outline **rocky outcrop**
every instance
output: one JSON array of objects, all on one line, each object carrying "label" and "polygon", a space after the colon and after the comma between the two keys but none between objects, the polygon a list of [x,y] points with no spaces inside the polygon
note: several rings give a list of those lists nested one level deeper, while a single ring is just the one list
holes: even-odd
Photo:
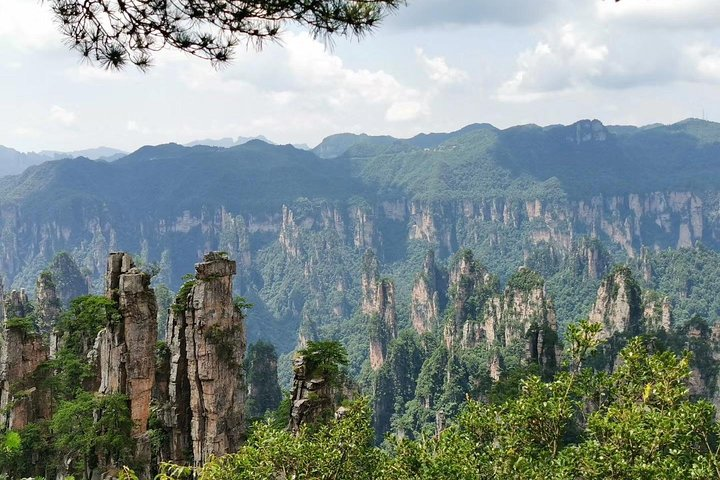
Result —
[{"label": "rocky outcrop", "polygon": [[352,209],[352,215],[355,227],[353,240],[354,242],[354,246],[361,251],[364,250],[375,247],[375,231],[374,220],[370,209],[356,207]]},{"label": "rocky outcrop", "polygon": [[50,334],[60,318],[61,310],[61,302],[57,294],[55,283],[50,272],[46,271],[40,274],[36,284],[36,315],[38,327],[42,334]]},{"label": "rocky outcrop", "polygon": [[557,331],[557,321],[554,307],[545,290],[543,278],[538,274],[523,268],[510,278],[503,294],[494,296],[489,300],[480,320],[468,320],[463,327],[461,344],[463,348],[474,348],[482,344],[500,347],[488,366],[492,378],[497,381],[502,370],[501,366],[504,362],[502,352],[521,343],[524,349],[523,361],[538,364],[545,371],[552,371],[556,366],[558,352]]},{"label": "rocky outcrop", "polygon": [[5,321],[7,322],[13,319],[21,319],[29,317],[33,312],[33,307],[29,300],[28,296],[24,289],[18,290],[13,290],[3,297],[3,313]]},{"label": "rocky outcrop", "polygon": [[295,222],[293,210],[283,204],[282,211],[282,222],[280,227],[279,242],[286,254],[292,258],[296,258],[300,256],[300,227]]},{"label": "rocky outcrop", "polygon": [[[445,326],[444,333],[444,340],[448,350],[452,350],[456,340],[463,338],[463,329],[473,329],[470,325],[474,325],[484,311],[486,301],[497,291],[497,279],[491,275],[479,262],[474,259],[473,254],[470,250],[463,250],[457,254],[450,269],[449,276],[449,286],[448,301],[451,307],[450,320]],[[474,336],[479,339],[483,338],[484,334],[483,330],[474,330]]]},{"label": "rocky outcrop", "polygon": [[190,404],[190,381],[188,370],[186,331],[187,327],[185,313],[187,308],[188,296],[194,281],[189,281],[184,284],[171,308],[166,329],[166,340],[169,352],[169,362],[168,369],[169,373],[167,394],[162,393],[158,397],[167,398],[164,422],[170,433],[168,444],[169,458],[177,462],[193,462],[189,454],[192,450],[192,443],[190,426],[192,415]]},{"label": "rocky outcrop", "polygon": [[629,268],[625,267],[616,267],[602,282],[598,290],[596,299],[589,317],[590,323],[598,323],[602,325],[600,337],[606,339],[612,337],[615,333],[634,335],[640,334],[643,328],[643,315],[641,291]]},{"label": "rocky outcrop", "polygon": [[672,314],[672,305],[668,296],[661,296],[655,292],[649,291],[643,292],[643,322],[645,331],[656,332],[662,330],[666,332],[671,332],[673,327]]},{"label": "rocky outcrop", "polygon": [[147,432],[150,413],[150,406],[155,376],[155,354],[157,339],[157,310],[154,292],[150,285],[150,276],[136,268],[130,255],[121,253],[110,253],[108,258],[106,280],[106,296],[116,304],[121,317],[120,321],[108,324],[105,329],[101,330],[96,341],[100,368],[100,394],[122,393],[128,397],[133,428],[133,437],[140,438]]},{"label": "rocky outcrop", "polygon": [[314,370],[310,361],[298,353],[293,360],[293,369],[294,375],[291,396],[291,409],[288,429],[294,434],[298,433],[304,424],[316,424],[326,419],[332,418],[335,410],[334,398],[335,394],[333,386],[330,380]]},{"label": "rocky outcrop", "polygon": [[395,294],[395,287],[393,282],[388,279],[381,279],[379,275],[379,264],[373,252],[369,249],[365,255],[363,262],[363,268],[361,285],[362,289],[362,312],[366,317],[369,325],[370,347],[370,360],[371,368],[376,371],[383,365],[387,357],[388,346],[397,336],[397,324]]},{"label": "rocky outcrop", "polygon": [[[172,406],[172,451],[176,460],[192,461],[195,465],[202,465],[211,456],[233,452],[239,447],[244,435],[245,384],[243,373],[243,364],[245,352],[245,332],[242,313],[233,300],[233,277],[236,272],[236,263],[220,253],[205,254],[203,262],[196,265],[196,276],[180,292],[169,319],[168,334],[171,356],[169,395]],[[191,445],[192,458],[186,458],[182,448]]]},{"label": "rocky outcrop", "polygon": [[1,310],[4,318],[2,329],[2,343],[0,347],[0,412],[2,412],[2,427],[19,431],[29,423],[41,419],[50,417],[50,403],[46,393],[33,383],[33,374],[48,357],[48,350],[38,333],[31,317],[32,308],[24,291],[12,291],[4,297]]},{"label": "rocky outcrop", "polygon": [[435,264],[435,255],[433,250],[430,250],[425,258],[422,271],[416,276],[412,291],[411,304],[411,323],[418,334],[422,334],[433,331],[436,327],[439,321],[442,310],[445,306],[441,302],[441,292],[444,292],[441,275]]},{"label": "rocky outcrop", "polygon": [[576,252],[576,258],[578,262],[579,270],[582,271],[587,278],[595,280],[603,277],[606,273],[610,265],[611,260],[605,248],[598,239],[583,238],[579,243]]},{"label": "rocky outcrop", "polygon": [[67,306],[71,300],[78,297],[89,293],[87,280],[80,270],[74,259],[66,252],[57,253],[43,275],[48,274],[50,278],[55,286],[56,294],[62,305]]}]

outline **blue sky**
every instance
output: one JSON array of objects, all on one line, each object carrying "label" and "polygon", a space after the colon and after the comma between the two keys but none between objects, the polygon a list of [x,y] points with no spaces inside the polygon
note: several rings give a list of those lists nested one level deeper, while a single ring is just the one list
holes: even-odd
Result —
[{"label": "blue sky", "polygon": [[373,34],[359,41],[338,39],[331,49],[295,28],[285,31],[281,45],[267,45],[262,52],[240,50],[231,65],[216,70],[205,62],[177,52],[163,51],[148,74],[129,68],[120,72],[109,72],[81,62],[77,54],[65,48],[45,5],[36,0],[1,0],[0,9],[0,144],[23,150],[72,150],[102,145],[131,150],[143,145],[211,138],[264,135],[277,142],[316,144],[330,133],[347,132],[409,136],[419,132],[454,130],[472,122],[487,122],[502,127],[526,123],[548,124],[573,122],[581,118],[598,118],[609,124],[669,123],[703,115],[712,120],[720,118],[720,3],[716,0],[517,0],[412,0]]}]

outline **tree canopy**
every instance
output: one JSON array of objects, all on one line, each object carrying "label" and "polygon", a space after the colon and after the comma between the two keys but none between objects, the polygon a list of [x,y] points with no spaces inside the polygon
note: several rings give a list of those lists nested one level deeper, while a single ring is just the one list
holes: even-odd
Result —
[{"label": "tree canopy", "polygon": [[150,66],[153,54],[167,47],[178,49],[218,64],[226,62],[231,58],[236,47],[242,43],[259,48],[268,40],[276,40],[285,25],[294,24],[306,28],[314,37],[361,36],[373,28],[389,13],[404,4],[404,0],[263,0],[251,1],[229,0],[51,0],[50,5],[70,47],[80,52],[85,58],[109,68],[120,68],[130,63],[142,69]]}]

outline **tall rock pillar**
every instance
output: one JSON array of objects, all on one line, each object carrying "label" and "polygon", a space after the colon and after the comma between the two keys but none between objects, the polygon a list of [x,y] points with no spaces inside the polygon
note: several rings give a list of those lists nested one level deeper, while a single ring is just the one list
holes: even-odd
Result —
[{"label": "tall rock pillar", "polygon": [[168,337],[171,355],[170,400],[172,406],[172,455],[176,458],[183,455],[182,446],[191,446],[193,464],[202,465],[212,455],[218,456],[237,450],[244,436],[245,387],[243,366],[246,344],[242,312],[235,305],[233,299],[233,277],[236,272],[236,264],[221,254],[212,252],[205,255],[204,262],[196,264],[196,276],[181,291],[172,310],[168,327]]},{"label": "tall rock pillar", "polygon": [[130,255],[121,252],[109,254],[106,278],[106,296],[117,304],[121,317],[120,321],[109,324],[98,335],[100,375],[100,393],[105,394],[121,393],[128,396],[133,424],[133,436],[141,437],[147,430],[150,413],[150,405],[155,375],[155,352],[157,340],[157,308],[154,292],[150,285],[150,276],[136,268]]},{"label": "tall rock pillar", "polygon": [[379,279],[379,264],[373,252],[368,249],[363,260],[363,269],[361,285],[362,289],[362,312],[368,318],[370,341],[370,361],[372,369],[376,371],[381,368],[386,359],[390,342],[397,337],[397,325],[395,295],[395,288],[393,282],[387,279]]},{"label": "tall rock pillar", "polygon": [[30,317],[32,307],[24,290],[18,291],[14,290],[2,298],[3,302],[0,306],[0,315],[4,319],[2,323],[2,343],[0,347],[0,412],[2,412],[2,427],[8,429],[22,429],[29,423],[41,418],[49,418],[49,402],[44,392],[40,391],[31,383],[32,375],[39,366],[47,360],[48,352]]}]

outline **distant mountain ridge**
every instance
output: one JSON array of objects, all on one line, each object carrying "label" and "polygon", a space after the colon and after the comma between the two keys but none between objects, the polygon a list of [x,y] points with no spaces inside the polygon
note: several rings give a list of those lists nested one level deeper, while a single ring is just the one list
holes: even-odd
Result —
[{"label": "distant mountain ridge", "polygon": [[[237,291],[254,302],[251,331],[255,338],[267,336],[288,352],[297,338],[342,338],[357,307],[362,256],[370,248],[388,272],[398,279],[398,298],[408,298],[412,273],[417,272],[427,249],[435,249],[441,262],[462,248],[472,248],[487,267],[504,279],[533,258],[551,266],[571,257],[586,236],[605,243],[614,261],[640,257],[646,250],[658,252],[701,244],[720,251],[720,124],[691,119],[677,124],[640,127],[606,126],[597,120],[582,120],[569,125],[524,125],[503,129],[476,123],[454,132],[423,134],[408,138],[344,134],[328,137],[311,152],[256,139],[233,147],[169,144],[144,147],[111,163],[80,158],[56,160],[32,166],[19,175],[0,178],[0,271],[8,286],[32,288],[39,273],[58,251],[71,252],[89,278],[99,281],[109,251],[133,251],[141,261],[161,264],[158,280],[178,289],[178,280],[208,250],[224,251],[238,261]],[[556,296],[559,312],[568,312],[570,301]]]},{"label": "distant mountain ridge", "polygon": [[113,161],[124,156],[128,153],[118,149],[107,147],[100,147],[68,152],[46,150],[38,152],[22,152],[0,145],[0,177],[8,175],[16,175],[21,173],[27,168],[47,161],[82,157],[94,160],[100,160]]}]

